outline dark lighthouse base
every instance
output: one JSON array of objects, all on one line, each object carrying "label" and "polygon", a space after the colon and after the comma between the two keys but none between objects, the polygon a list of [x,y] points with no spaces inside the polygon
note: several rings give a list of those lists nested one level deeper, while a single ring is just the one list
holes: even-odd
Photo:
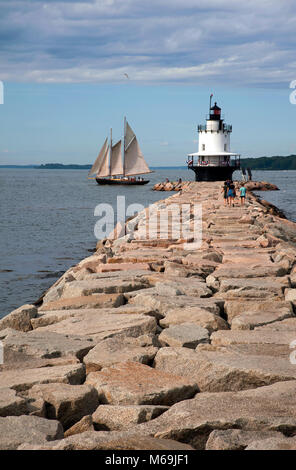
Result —
[{"label": "dark lighthouse base", "polygon": [[234,171],[240,169],[237,167],[233,167],[229,166],[223,167],[217,167],[209,166],[205,167],[199,166],[189,166],[187,167],[195,172],[195,181],[219,181],[232,180],[232,176]]}]

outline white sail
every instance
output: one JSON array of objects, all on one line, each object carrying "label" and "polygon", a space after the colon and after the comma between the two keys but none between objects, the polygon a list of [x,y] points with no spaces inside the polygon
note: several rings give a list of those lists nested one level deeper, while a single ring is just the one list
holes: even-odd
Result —
[{"label": "white sail", "polygon": [[127,176],[137,175],[142,174],[151,173],[151,171],[146,163],[138,143],[137,139],[134,134],[133,141],[132,139],[130,143],[125,152],[124,165],[124,174]]},{"label": "white sail", "polygon": [[135,134],[129,125],[127,121],[126,123],[125,134],[125,150],[127,149],[135,137],[136,137]]},{"label": "white sail", "polygon": [[105,154],[102,159],[101,161],[101,165],[98,170],[97,175],[97,177],[105,177],[110,176],[110,170],[109,161],[110,153],[110,149],[109,144],[106,149]]},{"label": "white sail", "polygon": [[89,176],[97,174],[97,173],[101,167],[102,159],[104,158],[107,148],[108,139],[106,137],[106,139],[100,151],[98,156],[88,174]]},{"label": "white sail", "polygon": [[121,140],[119,140],[112,148],[111,158],[110,169],[110,173],[112,176],[119,175],[123,175],[123,168],[121,150]]}]

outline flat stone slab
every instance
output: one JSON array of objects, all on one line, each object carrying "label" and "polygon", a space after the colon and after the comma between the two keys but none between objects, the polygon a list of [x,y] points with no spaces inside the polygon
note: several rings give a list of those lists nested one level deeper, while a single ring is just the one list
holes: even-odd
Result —
[{"label": "flat stone slab", "polygon": [[263,326],[259,326],[254,329],[257,331],[267,331],[271,330],[279,332],[283,331],[284,332],[292,332],[296,333],[296,318],[292,317],[284,320],[275,322],[270,324],[267,324]]},{"label": "flat stone slab", "polygon": [[75,281],[65,284],[61,297],[62,299],[75,297],[88,296],[94,294],[104,293],[108,294],[117,293],[122,293],[142,289],[148,286],[147,285],[144,280],[132,280],[113,279],[103,278],[105,279],[87,280],[79,281]]},{"label": "flat stone slab", "polygon": [[32,325],[33,329],[37,329],[46,326],[54,324],[60,322],[60,321],[68,319],[77,315],[81,315],[81,309],[75,310],[70,309],[70,310],[64,309],[63,310],[47,311],[39,311],[37,317],[31,320]]},{"label": "flat stone slab", "polygon": [[189,254],[181,261],[188,270],[188,272],[192,271],[196,275],[200,276],[204,278],[206,277],[213,272],[217,268],[218,264],[217,262],[209,260],[204,259],[200,256],[201,255],[197,256],[193,254]]},{"label": "flat stone slab", "polygon": [[[35,329],[53,324],[76,316],[81,317],[84,313],[89,314],[101,315],[118,314],[147,315],[151,315],[154,313],[149,308],[145,308],[145,306],[135,305],[135,306],[126,304],[115,308],[105,307],[101,307],[99,310],[94,308],[82,310],[80,309],[70,309],[50,311],[43,310],[41,311],[39,310],[37,317],[31,320],[32,325],[34,330]],[[93,296],[85,297],[85,299],[89,298],[90,300]]]},{"label": "flat stone slab", "polygon": [[290,275],[291,287],[293,287],[295,290],[296,286],[296,271],[292,272],[291,273]]},{"label": "flat stone slab", "polygon": [[[252,330],[260,326],[281,322],[283,320],[292,317],[294,313],[284,313],[279,311],[268,311],[264,313],[263,312],[255,314],[248,312],[242,315],[239,315],[234,318],[231,323],[231,328],[232,330],[236,329],[245,330],[247,329]],[[276,310],[276,306],[273,308]]]},{"label": "flat stone slab", "polygon": [[169,406],[179,401],[187,399],[195,395],[197,391],[197,387],[194,381],[175,375],[156,370],[146,365],[133,362],[126,362],[107,368],[99,372],[92,372],[87,376],[86,383],[92,385],[98,390],[100,401],[105,404],[124,405],[139,405],[144,404]]},{"label": "flat stone slab", "polygon": [[[158,295],[159,293],[159,289],[158,291],[155,287],[151,287],[144,290],[138,291],[132,291],[124,294],[124,297],[127,302],[130,302],[130,298],[131,299],[135,297],[140,293],[144,293],[145,291],[145,295]],[[170,292],[166,295],[174,296],[181,295],[180,292],[172,287],[168,287],[166,291],[167,293]],[[157,313],[152,310],[150,311],[155,313]]]},{"label": "flat stone slab", "polygon": [[37,308],[33,305],[27,304],[29,305],[24,305],[13,311],[6,316],[0,320],[0,330],[3,330],[7,328],[10,328],[21,331],[28,331],[32,330],[31,321],[37,314]]},{"label": "flat stone slab", "polygon": [[52,383],[46,384],[34,385],[27,393],[28,398],[34,399],[38,399],[42,398],[46,403],[46,418],[57,420],[62,423],[64,429],[68,429],[80,420],[86,415],[91,415],[97,408],[99,404],[99,399],[97,391],[94,387],[87,385],[72,385],[61,383]]},{"label": "flat stone slab", "polygon": [[261,355],[252,354],[246,350],[241,352],[225,348],[215,348],[207,350],[198,348],[196,352],[198,356],[198,386],[201,391],[216,392],[223,391],[236,391],[259,387],[266,385],[270,385],[277,382],[296,379],[296,367],[289,362],[289,353],[284,357],[269,356],[264,354],[264,347]]},{"label": "flat stone slab", "polygon": [[18,416],[26,413],[27,409],[26,401],[24,398],[17,396],[16,391],[12,389],[8,388],[0,388],[0,417],[12,416]]},{"label": "flat stone slab", "polygon": [[130,299],[129,302],[132,305],[144,305],[151,310],[158,312],[160,316],[165,317],[169,311],[177,308],[192,307],[198,307],[205,310],[209,311],[212,313],[220,313],[220,306],[223,305],[223,300],[219,299],[205,298],[199,298],[192,296],[184,295],[174,296],[176,297],[154,294],[146,294],[143,292]]},{"label": "flat stone slab", "polygon": [[215,304],[213,310],[217,312],[217,314],[211,312],[203,308],[199,307],[186,307],[173,309],[168,312],[165,317],[159,321],[160,326],[166,328],[184,323],[191,323],[197,325],[206,329],[211,333],[218,330],[229,329],[227,322],[219,316],[219,309]]},{"label": "flat stone slab", "polygon": [[225,240],[223,236],[223,238],[214,238],[211,243],[211,246],[218,249],[221,249],[222,251],[226,248],[235,250],[238,247],[253,249],[253,250],[256,249],[257,245],[257,241],[253,238],[256,238],[252,236],[249,237],[244,237],[247,239],[243,240],[242,240],[238,238],[231,237],[231,238]]},{"label": "flat stone slab", "polygon": [[[169,451],[180,451],[186,452],[189,450],[195,450],[190,446],[183,443],[168,439],[158,439],[147,436],[131,436],[128,431],[99,432],[93,431],[89,431],[83,433],[68,437],[59,441],[55,441],[51,443],[36,445],[24,444],[19,446],[18,450],[107,450],[111,451],[122,450],[126,451],[131,450],[155,450],[160,451],[164,450]],[[110,456],[110,464],[112,464],[112,456]]]},{"label": "flat stone slab", "polygon": [[155,333],[157,324],[155,318],[139,314],[107,314],[95,309],[93,310],[84,311],[79,314],[51,325],[42,328],[42,332],[53,332],[61,334],[78,336],[91,338],[97,341],[103,340],[116,334],[135,337],[140,336],[144,334]]},{"label": "flat stone slab", "polygon": [[49,383],[67,383],[73,385],[80,385],[85,379],[85,366],[81,364],[69,364],[71,365],[66,365],[50,367],[45,367],[30,369],[20,369],[5,371],[1,371],[1,378],[0,389],[5,388],[12,388],[18,392],[27,390],[36,384]]},{"label": "flat stone slab", "polygon": [[258,300],[239,299],[235,300],[226,300],[224,305],[224,309],[227,315],[228,321],[231,323],[236,316],[254,315],[262,316],[267,315],[271,315],[274,319],[276,314],[278,319],[283,319],[292,315],[294,315],[292,306],[291,302],[280,301]]},{"label": "flat stone slab", "polygon": [[107,405],[103,405],[98,407],[92,416],[96,430],[104,430],[113,431],[129,429],[137,424],[149,421],[159,416],[170,408],[166,406],[152,405],[129,405],[125,406]]},{"label": "flat stone slab", "polygon": [[276,437],[264,438],[255,440],[248,445],[244,450],[249,450],[253,451],[258,450],[267,451],[271,451],[296,450],[296,438],[294,437],[288,438],[283,436],[281,437]]},{"label": "flat stone slab", "polygon": [[158,352],[154,360],[154,366],[156,370],[163,371],[169,373],[173,373],[179,376],[185,377],[195,381],[198,383],[199,379],[199,359],[197,353],[193,350],[188,348],[178,347],[162,347]]},{"label": "flat stone slab", "polygon": [[[141,265],[138,263],[133,265],[134,269],[129,271],[121,270],[121,267],[125,265],[122,263],[116,263],[112,264],[108,263],[103,266],[109,267],[113,270],[109,272],[91,273],[85,271],[75,274],[77,282],[81,280],[86,281],[106,280],[113,281],[118,280],[126,282],[134,281],[134,280],[145,283],[145,277],[150,274],[145,270],[141,269]],[[111,261],[115,258],[110,258]]]},{"label": "flat stone slab", "polygon": [[155,287],[160,295],[170,295],[170,289],[175,289],[178,295],[187,295],[195,297],[207,298],[212,296],[212,291],[209,289],[204,281],[199,280],[192,278],[186,278],[182,281],[178,280],[179,281],[166,280],[164,276],[164,280],[155,283]]},{"label": "flat stone slab", "polygon": [[158,248],[154,249],[152,248],[144,250],[146,249],[140,249],[130,250],[126,252],[121,252],[118,256],[108,259],[108,263],[112,264],[117,263],[149,263],[154,261],[158,261],[160,259],[167,259],[172,255],[165,249]]},{"label": "flat stone slab", "polygon": [[94,427],[92,417],[91,415],[87,415],[82,418],[82,419],[66,430],[64,434],[65,438],[74,435],[83,433],[89,431],[94,431]]},{"label": "flat stone slab", "polygon": [[276,297],[283,298],[284,294],[284,289],[289,286],[288,278],[284,277],[282,278],[262,278],[240,279],[222,279],[220,286],[219,295],[224,298],[235,298],[239,297],[248,298],[265,298]]},{"label": "flat stone slab", "polygon": [[224,264],[216,269],[212,274],[207,277],[207,284],[211,285],[215,282],[219,282],[224,279],[235,279],[257,278],[276,277],[280,277],[286,275],[288,270],[284,267],[280,265],[271,262],[267,265],[254,265],[247,263],[239,265],[237,264]]},{"label": "flat stone slab", "polygon": [[40,330],[36,330],[26,333],[21,332],[8,335],[3,341],[4,349],[4,355],[7,351],[16,353],[20,355],[34,356],[40,358],[53,358],[69,356],[74,356],[81,360],[83,356],[87,354],[90,349],[94,347],[94,343],[90,340],[76,336],[71,336],[53,332],[46,331]]},{"label": "flat stone slab", "polygon": [[8,327],[9,328],[6,328],[2,330],[0,330],[0,339],[1,341],[7,337],[5,336],[16,333],[20,330],[16,330]]},{"label": "flat stone slab", "polygon": [[196,449],[204,449],[212,431],[217,430],[238,429],[250,431],[280,431],[284,429],[289,434],[295,433],[296,427],[296,381],[281,382],[268,386],[236,392],[200,393],[190,400],[185,400],[172,406],[165,414],[147,423],[139,424],[133,432],[143,436],[148,435],[155,437],[181,440],[191,445]]},{"label": "flat stone slab", "polygon": [[296,289],[287,289],[285,293],[285,300],[288,301],[295,302],[296,304]]},{"label": "flat stone slab", "polygon": [[83,296],[64,299],[60,299],[52,302],[48,302],[43,305],[39,308],[38,312],[59,310],[76,309],[98,308],[101,307],[118,307],[124,304],[124,296],[121,294],[95,294],[90,296]]},{"label": "flat stone slab", "polygon": [[132,271],[137,271],[141,270],[146,271],[150,271],[150,265],[147,263],[137,263],[136,265],[133,263],[120,263],[112,264],[108,263],[106,264],[102,264],[97,267],[97,272],[106,273],[115,272],[120,271],[126,273]]},{"label": "flat stone slab", "polygon": [[236,429],[230,429],[225,431],[221,430],[216,430],[211,433],[208,440],[206,444],[206,450],[244,450],[250,445],[255,442],[258,442],[272,438],[281,439],[285,439],[283,435],[279,432],[274,431],[247,431]]},{"label": "flat stone slab", "polygon": [[204,278],[196,275],[192,277],[188,278],[182,278],[181,282],[176,276],[167,275],[166,273],[162,272],[152,272],[145,276],[145,278],[149,284],[154,287],[158,284],[167,283],[167,282],[172,283],[177,286],[177,288],[183,287],[188,288],[189,288],[191,280],[193,280],[197,283],[197,287],[199,287],[199,283],[203,283],[203,287],[205,285],[205,281]]},{"label": "flat stone slab", "polygon": [[289,358],[290,353],[288,345],[274,348],[274,345],[243,345],[223,347],[215,347],[208,345],[199,345],[195,351],[180,347],[165,347],[160,349],[155,358],[154,363],[156,369],[175,374],[195,380],[201,392],[213,392],[236,391],[264,386],[278,382],[296,379],[296,371],[295,366],[290,363]]},{"label": "flat stone slab", "polygon": [[159,341],[163,346],[182,347],[190,348],[195,349],[198,344],[203,343],[209,343],[209,335],[208,330],[200,326],[193,323],[187,323],[181,323],[177,325],[173,325],[163,330],[159,336]]},{"label": "flat stone slab", "polygon": [[153,346],[153,341],[151,337],[145,345],[145,337],[133,338],[123,338],[120,336],[114,336],[116,337],[108,338],[100,342],[84,357],[83,361],[85,364],[87,373],[101,370],[102,368],[111,366],[118,363],[132,361],[147,364],[153,360],[158,350],[158,347]]},{"label": "flat stone slab", "polygon": [[235,249],[231,250],[222,250],[225,251],[223,258],[223,264],[230,265],[230,264],[234,265],[237,264],[245,266],[246,264],[255,265],[270,265],[271,261],[270,253],[260,253],[260,250],[257,246],[255,254],[253,249],[246,249],[242,248],[239,250]]},{"label": "flat stone slab", "polygon": [[227,331],[220,331],[214,332],[211,336],[211,344],[215,346],[225,346],[237,344],[272,344],[274,347],[279,346],[288,346],[295,338],[295,331],[282,331],[278,332],[270,329],[262,330],[256,330],[248,331],[233,330]]},{"label": "flat stone slab", "polygon": [[23,416],[18,416],[20,417],[11,416],[2,418],[0,416],[0,450],[16,450],[19,446],[25,442],[33,444],[41,444],[47,441],[51,441],[63,438],[63,429],[61,425],[58,421],[50,420],[34,416]]}]

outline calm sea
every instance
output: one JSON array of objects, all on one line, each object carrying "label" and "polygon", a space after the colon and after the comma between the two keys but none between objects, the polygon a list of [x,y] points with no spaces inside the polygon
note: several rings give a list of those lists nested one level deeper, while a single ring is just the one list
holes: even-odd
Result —
[{"label": "calm sea", "polygon": [[[116,213],[117,196],[126,196],[126,204],[139,203],[146,206],[169,195],[169,193],[152,192],[153,183],[164,181],[167,176],[171,180],[176,180],[180,177],[184,180],[194,180],[194,173],[187,170],[158,170],[150,175],[150,182],[147,186],[124,187],[98,186],[95,181],[87,179],[87,171],[79,170],[40,170],[0,169],[0,212],[1,216],[0,231],[1,235],[0,252],[0,318],[23,304],[36,301],[45,290],[67,269],[92,253],[97,241],[94,234],[94,227],[98,217],[94,217],[94,208],[101,203],[107,203],[112,205]],[[296,220],[295,198],[296,194],[296,171],[269,172],[254,172],[253,179],[269,181],[278,185],[282,191],[263,193],[263,197],[285,211],[289,218]]]}]

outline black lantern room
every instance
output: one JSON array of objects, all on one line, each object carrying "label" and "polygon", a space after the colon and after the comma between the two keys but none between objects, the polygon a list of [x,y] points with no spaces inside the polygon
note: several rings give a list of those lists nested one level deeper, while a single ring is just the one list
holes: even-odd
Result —
[{"label": "black lantern room", "polygon": [[210,108],[210,120],[220,120],[221,118],[221,108],[217,106],[217,103],[215,102],[214,106]]}]

